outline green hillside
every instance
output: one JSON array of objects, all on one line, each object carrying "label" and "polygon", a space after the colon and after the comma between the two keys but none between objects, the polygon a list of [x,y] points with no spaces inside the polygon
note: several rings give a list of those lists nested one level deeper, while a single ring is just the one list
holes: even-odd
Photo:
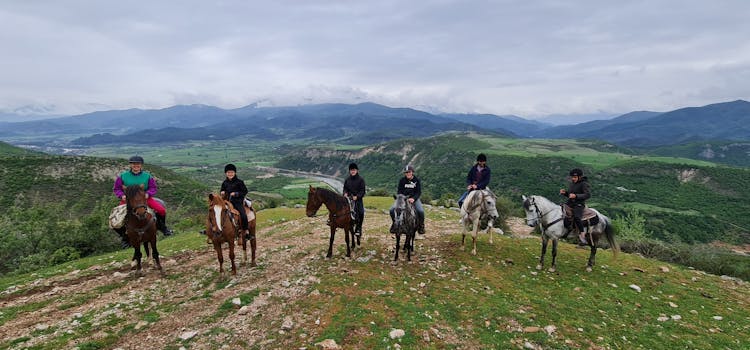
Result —
[{"label": "green hillside", "polygon": [[200,234],[182,235],[158,242],[163,255],[166,277],[148,269],[141,278],[128,273],[131,250],[84,258],[13,278],[0,278],[0,290],[4,291],[0,308],[0,349],[108,349],[112,348],[205,349],[277,349],[322,348],[322,341],[346,349],[740,349],[750,343],[750,284],[623,253],[615,259],[609,250],[599,252],[593,273],[583,271],[588,252],[563,243],[560,248],[557,273],[536,269],[540,244],[538,238],[526,239],[522,234],[497,236],[491,246],[486,234],[480,234],[476,257],[463,250],[455,210],[428,207],[427,238],[417,241],[412,262],[392,262],[394,241],[386,231],[390,220],[385,212],[390,198],[366,197],[367,216],[362,246],[345,259],[343,237],[336,235],[333,259],[324,259],[329,232],[324,217],[305,218],[304,208],[263,210],[258,215],[259,267],[240,266],[237,276],[219,277],[215,253]]},{"label": "green hillside", "polygon": [[[30,271],[50,264],[117,249],[118,245],[116,235],[107,228],[107,220],[110,210],[118,203],[112,192],[112,185],[117,174],[127,168],[127,162],[121,159],[36,155],[2,157],[0,163],[0,207],[6,208],[0,221],[0,254],[4,257],[0,262],[0,273],[4,274],[14,270]],[[195,223],[195,215],[203,205],[202,197],[206,191],[201,184],[163,168],[147,164],[145,168],[157,178],[160,189],[158,196],[167,202],[169,223],[178,228]]]},{"label": "green hillside", "polygon": [[0,141],[0,157],[14,156],[21,155],[28,155],[35,154],[35,152],[11,145],[7,143]]},{"label": "green hillside", "polygon": [[463,192],[466,173],[479,152],[487,153],[493,176],[490,188],[514,202],[523,194],[537,194],[545,196],[554,201],[561,201],[558,195],[559,188],[567,188],[566,176],[569,169],[579,167],[584,169],[592,184],[593,196],[589,203],[613,218],[625,214],[630,210],[638,210],[646,219],[646,229],[652,237],[671,242],[697,243],[718,240],[733,243],[750,244],[750,216],[742,213],[750,213],[750,173],[749,169],[718,166],[714,163],[675,158],[637,156],[620,152],[599,142],[584,142],[508,139],[469,135],[448,135],[426,139],[398,141],[354,150],[315,147],[296,149],[277,163],[278,167],[331,174],[342,171],[350,161],[356,161],[370,188],[393,193],[404,165],[409,162],[416,166],[416,174],[422,181],[426,200],[456,199]]}]

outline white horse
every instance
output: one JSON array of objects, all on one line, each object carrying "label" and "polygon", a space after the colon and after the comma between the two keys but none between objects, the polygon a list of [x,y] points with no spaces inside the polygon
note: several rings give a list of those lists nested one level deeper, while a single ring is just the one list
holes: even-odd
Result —
[{"label": "white horse", "polygon": [[[529,197],[523,196],[523,206],[526,213],[526,220],[528,225],[532,227],[539,225],[541,229],[542,237],[542,247],[541,254],[537,270],[542,270],[544,263],[544,258],[549,239],[552,239],[553,244],[552,249],[552,264],[549,270],[551,272],[556,272],[556,266],[557,244],[560,238],[566,238],[571,231],[565,227],[563,210],[560,205],[556,204],[544,197],[535,195]],[[601,236],[605,235],[615,257],[619,251],[619,247],[615,241],[614,236],[614,229],[609,218],[594,209],[587,208],[594,212],[597,220],[593,220],[588,226],[586,235],[590,250],[590,254],[586,270],[590,273],[594,264],[598,241]],[[598,221],[594,225],[594,221]]]},{"label": "white horse", "polygon": [[462,234],[462,244],[461,249],[464,250],[466,231],[471,231],[472,235],[473,245],[472,254],[476,256],[476,238],[480,227],[480,223],[484,220],[488,220],[487,231],[490,234],[488,243],[493,244],[493,238],[492,234],[494,221],[499,215],[496,206],[496,195],[488,189],[482,190],[475,190],[470,192],[464,201],[460,211],[461,218],[460,222],[465,226],[465,230]]}]

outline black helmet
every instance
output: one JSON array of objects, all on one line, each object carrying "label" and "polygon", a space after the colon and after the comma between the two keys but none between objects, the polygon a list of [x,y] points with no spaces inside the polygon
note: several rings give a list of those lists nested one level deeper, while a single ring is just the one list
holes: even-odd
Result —
[{"label": "black helmet", "polygon": [[403,171],[404,173],[409,172],[409,171],[414,172],[414,168],[413,166],[409,164],[410,165],[406,165]]},{"label": "black helmet", "polygon": [[231,164],[227,164],[224,168],[224,171],[225,173],[231,170],[232,171],[237,171],[237,169],[235,165],[230,163]]},{"label": "black helmet", "polygon": [[570,177],[571,176],[579,176],[579,177],[583,176],[583,171],[581,169],[577,168],[573,169],[569,172]]},{"label": "black helmet", "polygon": [[129,163],[138,163],[142,164],[144,163],[144,159],[140,156],[138,156],[137,155],[129,158]]},{"label": "black helmet", "polygon": [[485,154],[481,153],[477,156],[477,159],[476,159],[479,163],[479,161],[483,161],[486,162],[487,160],[487,158]]},{"label": "black helmet", "polygon": [[358,167],[356,163],[350,163],[348,167],[349,170],[356,169],[358,170]]}]

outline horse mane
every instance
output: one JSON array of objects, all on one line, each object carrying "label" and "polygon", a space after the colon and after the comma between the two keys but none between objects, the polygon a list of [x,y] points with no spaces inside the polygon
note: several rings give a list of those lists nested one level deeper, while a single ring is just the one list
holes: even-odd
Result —
[{"label": "horse mane", "polygon": [[125,194],[127,198],[132,198],[141,191],[143,191],[143,189],[139,186],[135,185],[137,186],[127,186],[125,189]]},{"label": "horse mane", "polygon": [[324,200],[328,201],[332,201],[335,203],[340,204],[345,202],[342,199],[345,197],[339,195],[336,193],[330,190],[325,188],[317,187],[317,191],[321,192],[321,195]]}]

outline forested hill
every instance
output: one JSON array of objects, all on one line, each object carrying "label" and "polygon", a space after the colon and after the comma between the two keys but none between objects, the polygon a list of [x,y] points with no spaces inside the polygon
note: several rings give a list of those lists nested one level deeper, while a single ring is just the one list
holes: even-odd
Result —
[{"label": "forested hill", "polygon": [[[0,274],[20,268],[24,272],[49,264],[99,252],[113,250],[119,247],[114,234],[106,227],[110,209],[118,203],[112,193],[112,185],[117,174],[127,168],[127,160],[86,157],[54,156],[33,154],[20,156],[0,156],[0,207],[4,208],[3,218],[0,222]],[[166,169],[147,164],[145,168],[156,177],[160,188],[158,196],[166,201],[168,206],[168,219],[173,226],[183,220],[192,220],[191,216],[203,208],[205,189],[202,185]]]},{"label": "forested hill", "polygon": [[[369,147],[354,151],[315,147],[296,149],[277,163],[280,168],[317,172],[345,177],[341,170],[351,161],[357,162],[370,188],[394,193],[404,165],[410,163],[416,166],[416,176],[422,180],[424,197],[429,200],[455,200],[464,190],[466,173],[479,152],[487,153],[492,171],[491,189],[514,201],[519,200],[522,194],[538,194],[559,202],[559,189],[567,187],[566,176],[569,169],[576,167],[583,168],[588,176],[593,189],[593,197],[589,203],[611,216],[624,215],[631,210],[637,210],[646,217],[646,229],[654,237],[673,242],[709,242],[715,240],[737,243],[750,243],[750,195],[750,169],[680,164],[628,156],[610,165],[596,161],[597,157],[604,159],[612,157],[608,153],[582,148],[578,150],[601,168],[594,169],[587,163],[577,162],[575,153],[571,156],[512,155],[500,144],[460,135],[448,135],[418,140],[402,140]],[[562,146],[548,145],[558,151]],[[529,141],[529,147],[541,147]],[[596,143],[586,147],[596,147]]]}]

